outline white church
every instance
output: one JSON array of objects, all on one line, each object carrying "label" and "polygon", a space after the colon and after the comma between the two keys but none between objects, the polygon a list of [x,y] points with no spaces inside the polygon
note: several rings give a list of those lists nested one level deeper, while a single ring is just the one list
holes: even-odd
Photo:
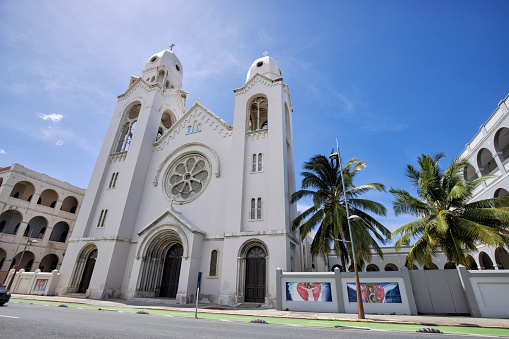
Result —
[{"label": "white church", "polygon": [[187,111],[185,105],[188,93],[182,90],[184,68],[172,50],[165,50],[149,57],[140,77],[132,76],[127,90],[120,95],[79,213],[63,262],[57,292],[61,294],[82,293],[91,298],[174,298],[177,303],[191,303],[195,297],[198,272],[202,272],[201,300],[226,305],[244,302],[254,302],[274,306],[276,295],[276,268],[286,271],[303,270],[300,238],[290,228],[297,209],[289,202],[295,186],[292,129],[292,108],[289,91],[275,60],[266,55],[255,61],[248,70],[245,84],[234,90],[235,100],[233,125],[228,124],[197,101]]}]

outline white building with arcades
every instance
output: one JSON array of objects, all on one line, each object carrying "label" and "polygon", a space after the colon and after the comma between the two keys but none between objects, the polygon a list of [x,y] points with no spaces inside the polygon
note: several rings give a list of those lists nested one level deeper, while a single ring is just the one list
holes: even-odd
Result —
[{"label": "white building with arcades", "polygon": [[90,298],[175,298],[177,303],[187,303],[194,299],[198,272],[203,272],[201,300],[222,304],[253,302],[274,305],[276,294],[276,268],[294,272],[303,268],[299,240],[290,227],[296,213],[290,198],[295,186],[292,129],[292,106],[288,87],[275,60],[266,55],[253,63],[249,69],[245,84],[234,90],[235,100],[233,125],[228,124],[197,101],[186,110],[187,92],[182,90],[184,68],[172,50],[166,50],[149,57],[140,77],[132,76],[126,91],[120,95],[86,193],[66,254],[57,291],[62,294],[83,293]]}]

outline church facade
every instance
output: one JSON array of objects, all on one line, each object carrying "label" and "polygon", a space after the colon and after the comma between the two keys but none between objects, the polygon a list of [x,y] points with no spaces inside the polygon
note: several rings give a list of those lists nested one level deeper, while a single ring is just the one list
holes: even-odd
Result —
[{"label": "church facade", "polygon": [[299,270],[302,264],[301,243],[290,225],[296,214],[295,206],[289,202],[295,186],[292,129],[292,106],[288,87],[284,82],[276,61],[266,55],[251,64],[244,86],[234,90],[235,100],[233,125],[228,124],[197,101],[187,111],[185,106],[188,93],[182,90],[183,66],[172,50],[165,50],[150,57],[140,77],[131,77],[127,91],[120,95],[81,207],[63,262],[57,293],[83,293],[90,298],[175,298],[177,303],[189,303],[195,298],[198,273],[202,271],[201,300],[227,305],[243,302],[253,302],[274,305],[276,294],[276,268],[286,271]]}]

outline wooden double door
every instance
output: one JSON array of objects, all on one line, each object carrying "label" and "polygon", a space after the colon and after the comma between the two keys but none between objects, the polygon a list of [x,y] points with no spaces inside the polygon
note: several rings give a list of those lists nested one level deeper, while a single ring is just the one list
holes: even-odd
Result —
[{"label": "wooden double door", "polygon": [[264,250],[260,247],[257,246],[250,249],[247,254],[246,263],[246,272],[245,293],[244,302],[250,302],[265,303],[265,292],[266,270],[266,255]]},{"label": "wooden double door", "polygon": [[180,273],[181,264],[183,252],[183,248],[181,244],[175,244],[168,250],[165,257],[163,274],[161,284],[160,297],[166,297],[175,298],[177,293]]}]

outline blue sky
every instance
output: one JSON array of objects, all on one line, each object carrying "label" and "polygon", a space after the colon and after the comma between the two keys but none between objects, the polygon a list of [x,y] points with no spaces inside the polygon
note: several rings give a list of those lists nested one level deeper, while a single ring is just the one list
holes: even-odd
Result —
[{"label": "blue sky", "polygon": [[[234,89],[242,86],[251,63],[266,51],[277,61],[290,90],[293,108],[295,166],[300,173],[303,163],[316,153],[329,154],[338,137],[343,160],[355,157],[367,161],[368,167],[357,179],[357,184],[380,182],[389,187],[410,189],[404,174],[404,166],[422,153],[446,152],[445,166],[458,155],[509,92],[508,1],[293,1],[78,1],[0,1],[0,167],[17,163],[86,189],[116,102],[116,97],[126,90],[131,75],[139,76],[148,58],[173,43],[184,70],[183,89],[189,92],[188,109],[198,96],[201,103],[228,122],[233,123]],[[382,220],[391,230],[412,219],[407,216],[396,217],[391,213]],[[367,196],[383,203],[392,211],[390,193]]]}]

